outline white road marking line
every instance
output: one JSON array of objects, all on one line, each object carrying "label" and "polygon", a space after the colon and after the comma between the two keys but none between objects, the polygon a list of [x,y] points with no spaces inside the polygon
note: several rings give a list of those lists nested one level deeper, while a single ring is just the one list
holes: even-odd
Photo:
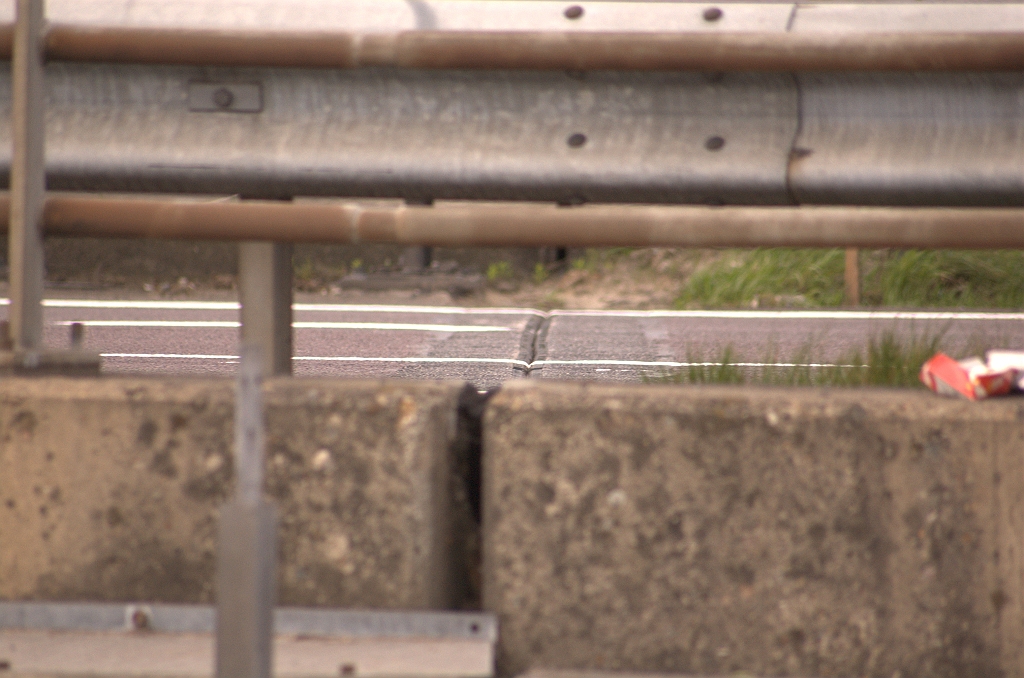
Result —
[{"label": "white road marking line", "polygon": [[236,321],[168,321],[154,320],[150,321],[144,320],[83,320],[81,321],[61,321],[52,324],[60,326],[68,326],[75,323],[80,323],[88,327],[150,327],[173,328],[203,328],[208,329],[225,328],[236,329],[240,327],[240,323]]},{"label": "white road marking line", "polygon": [[[294,311],[337,312],[406,313],[465,315],[534,315],[547,316],[544,312],[532,309],[510,308],[439,307],[434,306],[333,304],[294,303],[292,307]],[[77,299],[43,299],[43,307],[61,308],[164,310],[240,310],[239,302],[151,300],[99,300]],[[0,305],[9,305],[9,299],[0,298]]]},{"label": "white road marking line", "polygon": [[[513,328],[495,326],[448,325],[397,323],[341,322],[294,322],[292,326],[296,329],[340,329],[443,332],[453,333],[508,332]],[[60,321],[54,324],[62,326],[69,326],[77,322],[89,327],[137,327],[142,328],[151,327],[174,328],[238,328],[242,325],[236,321],[173,321],[151,320],[85,320],[81,321]]]},{"label": "white road marking line", "polygon": [[[628,361],[614,360],[540,360],[531,363],[516,359],[445,357],[373,357],[351,356],[293,356],[293,361],[352,362],[414,363],[428,363],[443,364],[460,363],[513,365],[527,369],[532,369],[546,365],[593,365],[659,367],[714,367],[723,365],[717,362]],[[180,354],[158,353],[102,353],[103,358],[167,359],[224,360],[237,362],[238,356],[230,355]],[[738,362],[728,364],[739,367],[809,367],[813,368],[832,367],[856,367],[852,365],[826,363],[780,363]],[[599,369],[595,371],[610,371]]]},{"label": "white road marking line", "polygon": [[500,326],[484,325],[419,324],[413,323],[385,323],[363,322],[293,322],[293,327],[297,329],[359,329],[382,330],[442,332],[459,333],[480,333],[511,332],[513,328]]},{"label": "white road marking line", "polygon": [[[901,319],[924,320],[1024,320],[1024,312],[916,311],[783,310],[556,310],[547,312],[526,308],[487,308],[390,305],[325,304],[297,303],[292,305],[295,311],[397,313],[443,314],[454,315],[533,315],[543,317],[574,316],[713,318],[758,319],[851,319],[870,320]],[[149,300],[44,299],[43,306],[53,308],[133,309],[168,310],[237,310],[241,307],[235,302]],[[9,304],[9,299],[0,298],[0,306]]]},{"label": "white road marking line", "polygon": [[[669,367],[673,368],[686,367],[708,367],[723,366],[722,362],[685,362],[663,361],[618,360],[600,359],[583,359],[579,360],[538,360],[530,364],[530,368],[537,368],[546,365],[570,365],[656,367]],[[755,362],[729,362],[729,366],[746,367],[854,367],[854,365],[827,363],[777,363]]]},{"label": "white road marking line", "polygon": [[905,319],[914,320],[1024,320],[1024,313],[1013,312],[907,311],[853,311],[831,310],[772,311],[750,310],[683,310],[679,311],[663,310],[637,311],[599,310],[555,310],[550,312],[550,317],[569,316],[600,317],[639,317],[696,318],[753,319],[812,319],[863,320]]},{"label": "white road marking line", "polygon": [[[238,302],[208,302],[186,301],[146,301],[124,300],[78,300],[44,299],[42,303],[44,307],[57,308],[125,309],[193,310],[237,310],[241,307]],[[0,299],[0,304],[5,305],[9,304],[9,299]]]},{"label": "white road marking line", "polygon": [[227,360],[238,361],[238,356],[232,355],[188,354],[146,353],[148,354],[136,353],[102,353],[100,357],[107,358],[132,358],[155,359],[185,359],[208,360]]},{"label": "white road marking line", "polygon": [[447,307],[416,306],[408,305],[368,305],[346,304],[319,304],[297,303],[292,305],[294,311],[340,312],[413,313],[472,315],[537,315],[546,317],[548,314],[542,311],[527,308]]},{"label": "white road marking line", "polygon": [[407,363],[466,363],[515,365],[525,368],[529,368],[531,364],[525,361],[514,359],[486,358],[468,358],[454,357],[450,358],[432,357],[408,357],[392,358],[341,356],[334,357],[328,356],[313,357],[303,356],[295,356],[292,360],[301,361],[353,362],[384,362]]},{"label": "white road marking line", "polygon": [[[490,364],[506,364],[528,368],[530,363],[515,359],[479,358],[467,358],[455,357],[451,358],[429,357],[398,357],[394,358],[380,357],[336,356],[294,356],[291,360],[298,361],[356,362],[415,363],[467,363]],[[225,360],[232,361],[237,361],[239,356],[231,355],[175,354],[162,353],[104,353],[100,355],[105,358],[169,359]]]}]

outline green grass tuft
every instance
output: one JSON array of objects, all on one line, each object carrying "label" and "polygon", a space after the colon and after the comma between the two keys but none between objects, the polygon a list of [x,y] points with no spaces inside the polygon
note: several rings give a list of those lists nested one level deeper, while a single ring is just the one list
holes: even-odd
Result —
[{"label": "green grass tuft", "polygon": [[513,267],[509,261],[499,261],[489,264],[486,273],[486,277],[489,282],[493,282],[499,280],[511,279],[514,275]]},{"label": "green grass tuft", "polygon": [[677,299],[677,306],[728,306],[749,305],[756,298],[777,296],[802,297],[811,305],[837,305],[842,302],[843,288],[844,254],[841,250],[791,249],[756,249],[748,251],[737,250],[729,251],[713,265],[692,275]]},{"label": "green grass tuft", "polygon": [[1020,308],[1024,303],[1024,251],[920,251],[892,252],[876,265],[877,272],[866,281],[865,289],[871,300],[884,305],[914,306]]},{"label": "green grass tuft", "polygon": [[[871,306],[1024,308],[1024,251],[965,251],[953,250],[919,251],[874,250],[862,252],[863,303]],[[676,300],[676,307],[794,306],[837,306],[843,303],[844,254],[842,249],[813,249],[763,248],[751,250],[728,250],[711,265],[693,274],[681,290]]]},{"label": "green grass tuft", "polygon": [[741,368],[737,365],[733,355],[733,349],[730,345],[726,346],[718,360],[706,361],[699,357],[688,356],[687,362],[690,364],[683,371],[669,376],[669,380],[684,383],[707,384],[711,383],[722,384],[740,384],[745,382],[745,377]]},{"label": "green grass tuft", "polygon": [[878,386],[907,388],[922,387],[918,375],[924,362],[942,349],[942,335],[899,337],[891,332],[886,332],[870,339],[865,352],[855,351],[828,362],[815,358],[812,346],[808,345],[786,360],[780,360],[771,350],[757,362],[763,366],[749,366],[736,359],[733,346],[726,346],[716,358],[710,359],[691,354],[687,358],[688,366],[658,377],[652,377],[644,380],[651,383],[710,384],[757,384],[773,386],[825,386],[848,387]]}]

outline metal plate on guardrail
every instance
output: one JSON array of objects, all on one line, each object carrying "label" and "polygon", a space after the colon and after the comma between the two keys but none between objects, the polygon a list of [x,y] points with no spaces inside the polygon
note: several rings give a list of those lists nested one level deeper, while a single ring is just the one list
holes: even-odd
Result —
[{"label": "metal plate on guardrail", "polygon": [[260,83],[191,82],[188,86],[188,106],[190,111],[197,112],[233,112],[256,113],[262,111],[262,89]]}]

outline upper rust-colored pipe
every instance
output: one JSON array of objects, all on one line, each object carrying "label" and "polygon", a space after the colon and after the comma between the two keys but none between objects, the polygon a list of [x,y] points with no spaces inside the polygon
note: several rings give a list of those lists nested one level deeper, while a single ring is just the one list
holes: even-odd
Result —
[{"label": "upper rust-colored pipe", "polygon": [[[48,28],[45,51],[51,60],[225,66],[339,68],[378,66],[445,69],[634,70],[774,71],[1013,71],[1024,70],[1024,40],[1019,32],[993,33],[762,33],[733,32],[699,33],[527,32],[415,31],[384,34],[359,34],[339,32],[309,32],[96,27],[56,23]],[[11,25],[0,26],[0,57],[10,56]]]},{"label": "upper rust-colored pipe", "polygon": [[[805,207],[727,207],[602,205],[571,207],[525,203],[440,203],[434,207],[320,201],[296,203],[153,198],[110,198],[51,193],[44,214],[45,232],[52,236],[275,241],[335,243],[383,243],[461,247],[471,246],[810,247],[1024,249],[1024,208],[926,208],[809,206]],[[0,229],[6,230],[9,203],[6,194],[0,196]]]}]

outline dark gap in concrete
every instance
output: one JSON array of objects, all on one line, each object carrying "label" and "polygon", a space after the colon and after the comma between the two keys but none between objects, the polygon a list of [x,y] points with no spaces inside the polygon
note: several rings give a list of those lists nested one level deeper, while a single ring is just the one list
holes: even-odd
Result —
[{"label": "dark gap in concrete", "polygon": [[[481,394],[473,385],[467,385],[459,399],[457,417],[457,432],[454,444],[454,468],[452,493],[455,543],[455,554],[454,565],[457,569],[455,581],[458,588],[456,597],[458,609],[481,610],[481,572],[482,464],[482,444],[483,432],[482,419],[487,401],[498,391],[498,386]],[[465,515],[471,520],[459,519]]]}]

